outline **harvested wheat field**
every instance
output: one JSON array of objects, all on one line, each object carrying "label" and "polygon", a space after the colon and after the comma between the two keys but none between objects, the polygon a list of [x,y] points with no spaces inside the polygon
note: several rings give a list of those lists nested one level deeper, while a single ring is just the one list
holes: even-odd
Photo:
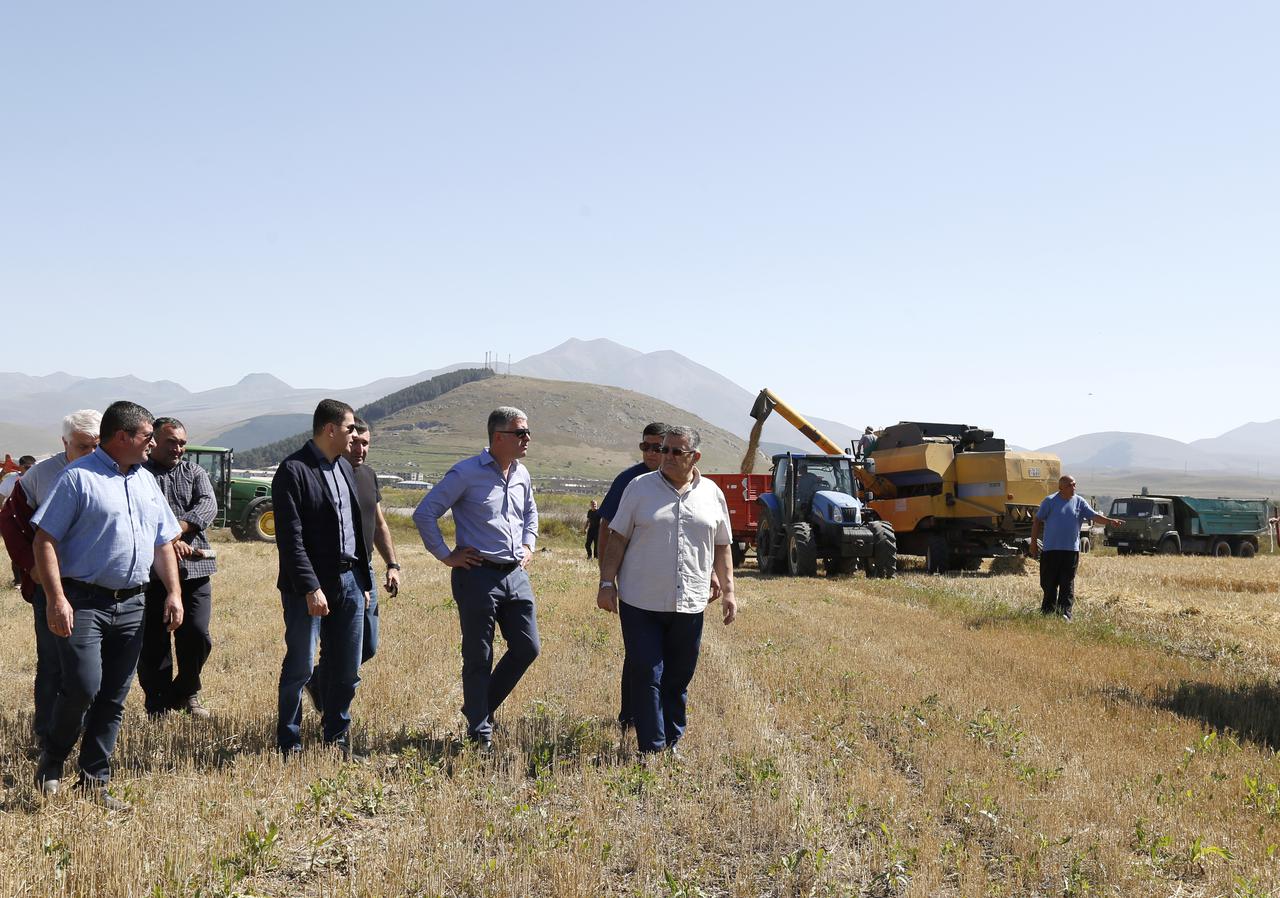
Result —
[{"label": "harvested wheat field", "polygon": [[[383,606],[383,644],[355,698],[356,742],[368,763],[348,764],[317,748],[287,767],[273,754],[275,685],[283,641],[272,546],[224,543],[215,584],[214,648],[202,694],[216,719],[200,727],[181,716],[148,723],[136,687],[123,728],[113,790],[136,805],[132,813],[109,813],[68,793],[43,802],[33,789],[28,731],[33,650],[28,608],[11,589],[0,598],[0,687],[4,790],[0,795],[0,896],[794,896],[1267,895],[1280,885],[1280,701],[1273,685],[1280,662],[1280,556],[1241,559],[1084,557],[1076,622],[1040,618],[1034,572],[932,577],[908,569],[893,581],[764,578],[739,572],[740,620],[728,629],[709,620],[681,757],[643,765],[614,723],[621,642],[615,620],[594,609],[596,574],[570,536],[547,541],[534,569],[544,653],[500,713],[496,756],[482,757],[461,747],[458,629],[444,567],[427,557],[409,529],[397,529],[407,588]],[[317,722],[308,707],[307,739],[318,741]]]}]

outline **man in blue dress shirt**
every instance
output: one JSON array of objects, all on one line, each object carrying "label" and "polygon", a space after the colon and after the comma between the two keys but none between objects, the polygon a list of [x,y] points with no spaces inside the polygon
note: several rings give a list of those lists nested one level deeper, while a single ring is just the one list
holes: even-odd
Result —
[{"label": "man in blue dress shirt", "polygon": [[[513,407],[500,407],[490,414],[487,424],[490,448],[453,466],[417,507],[413,516],[427,551],[452,569],[451,590],[459,611],[462,645],[463,713],[467,720],[467,738],[486,750],[491,748],[495,712],[540,652],[532,588],[526,570],[532,559],[539,526],[529,471],[518,461],[526,455],[531,435],[525,413]],[[449,550],[438,527],[438,518],[452,509],[456,530],[456,547]],[[495,627],[500,630],[508,648],[495,667],[492,661]]]},{"label": "man in blue dress shirt", "polygon": [[[1057,610],[1066,621],[1071,621],[1074,595],[1074,581],[1078,565],[1080,529],[1083,521],[1099,521],[1110,526],[1121,526],[1124,522],[1106,517],[1095,510],[1081,497],[1075,495],[1076,482],[1071,476],[1064,475],[1060,478],[1058,492],[1047,497],[1042,501],[1033,522],[1030,550],[1031,557],[1040,556],[1040,578],[1043,595],[1041,613],[1049,616]],[[1043,530],[1044,536],[1043,553],[1040,549],[1039,538]]]},{"label": "man in blue dress shirt", "polygon": [[49,628],[56,637],[63,682],[36,774],[37,785],[46,795],[57,790],[66,759],[83,732],[79,757],[80,784],[109,809],[127,809],[128,805],[107,793],[111,759],[142,643],[145,593],[152,569],[166,587],[162,619],[170,632],[182,624],[183,612],[176,554],[170,543],[182,532],[154,477],[141,466],[154,444],[153,415],[132,402],[115,402],[102,415],[99,448],[66,466],[48,498],[33,515],[35,561],[45,593]]}]

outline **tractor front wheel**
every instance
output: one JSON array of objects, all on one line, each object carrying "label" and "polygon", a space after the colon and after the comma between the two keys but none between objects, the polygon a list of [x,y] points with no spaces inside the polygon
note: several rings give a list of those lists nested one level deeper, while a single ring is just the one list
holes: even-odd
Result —
[{"label": "tractor front wheel", "polygon": [[273,507],[271,501],[264,501],[253,507],[250,511],[245,528],[252,539],[260,541],[274,542],[276,538],[274,515]]},{"label": "tractor front wheel", "polygon": [[817,552],[812,530],[808,524],[801,523],[791,526],[787,542],[787,558],[788,572],[793,576],[813,577],[817,575]]}]

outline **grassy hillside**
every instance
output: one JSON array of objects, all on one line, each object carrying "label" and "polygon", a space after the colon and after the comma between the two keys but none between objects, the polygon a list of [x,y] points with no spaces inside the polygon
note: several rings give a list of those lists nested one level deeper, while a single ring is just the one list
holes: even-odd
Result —
[{"label": "grassy hillside", "polygon": [[703,436],[703,471],[737,471],[746,446],[743,440],[663,401],[624,389],[571,382],[500,376],[463,385],[433,400],[403,410],[376,424],[370,461],[380,472],[420,471],[428,479],[435,479],[461,458],[479,451],[487,444],[485,425],[488,412],[501,405],[513,405],[527,412],[534,438],[525,462],[535,477],[606,480],[639,458],[637,444],[642,426],[653,420],[697,426]]}]

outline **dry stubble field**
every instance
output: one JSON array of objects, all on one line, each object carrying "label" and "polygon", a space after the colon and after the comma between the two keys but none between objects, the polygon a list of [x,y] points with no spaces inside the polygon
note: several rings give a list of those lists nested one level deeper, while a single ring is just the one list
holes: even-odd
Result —
[{"label": "dry stubble field", "polygon": [[708,623],[682,759],[645,766],[614,726],[620,641],[614,620],[593,609],[595,573],[567,536],[539,555],[534,573],[545,652],[500,714],[499,752],[491,760],[462,749],[457,625],[444,569],[399,525],[407,588],[383,607],[383,650],[365,670],[354,708],[358,746],[372,756],[365,765],[347,765],[318,748],[287,767],[273,754],[274,690],[282,644],[273,547],[224,543],[216,583],[215,640],[203,695],[217,718],[203,727],[179,717],[148,724],[135,686],[117,754],[116,792],[136,804],[132,814],[109,813],[69,795],[39,801],[27,752],[32,655],[29,612],[14,590],[0,595],[0,686],[3,780],[0,798],[0,896],[419,896],[1268,895],[1280,884],[1280,761],[1280,705],[1273,684],[1280,659],[1280,556],[1243,560],[1084,558],[1076,624],[1038,617],[1034,573],[932,577],[908,570],[891,583],[854,578],[797,582],[740,572],[741,619],[730,628]]}]

